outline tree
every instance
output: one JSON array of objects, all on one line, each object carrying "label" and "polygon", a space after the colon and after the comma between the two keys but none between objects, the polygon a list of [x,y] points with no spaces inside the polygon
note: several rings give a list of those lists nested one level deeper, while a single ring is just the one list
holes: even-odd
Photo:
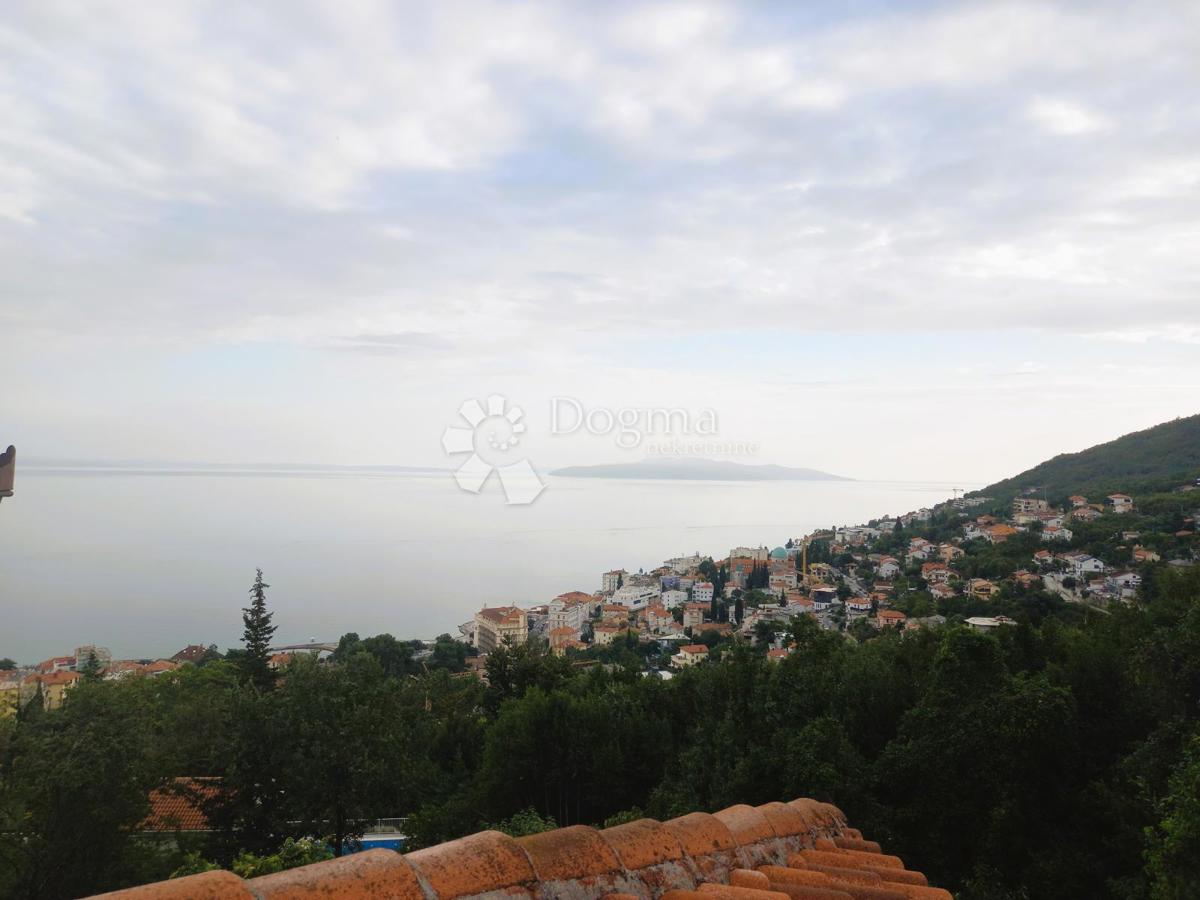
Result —
[{"label": "tree", "polygon": [[111,683],[83,682],[73,689],[64,708],[25,717],[17,724],[0,766],[0,895],[36,899],[86,896],[165,876],[155,865],[150,851],[133,836],[134,827],[148,814],[147,796],[157,777],[144,750],[151,740],[146,719],[132,694]]},{"label": "tree", "polygon": [[269,665],[271,640],[277,628],[271,622],[274,613],[267,611],[265,591],[270,586],[264,583],[262,569],[257,569],[254,583],[249,590],[252,600],[250,606],[243,609],[244,632],[243,639],[245,654],[239,661],[244,680],[263,690],[272,688],[275,677]]},{"label": "tree", "polygon": [[530,807],[519,811],[510,817],[500,822],[487,825],[488,829],[498,831],[513,837],[520,837],[555,830],[558,826],[553,818],[541,816],[536,809]]},{"label": "tree", "polygon": [[7,658],[0,658],[0,671],[10,671],[16,669],[16,664],[14,660]]}]

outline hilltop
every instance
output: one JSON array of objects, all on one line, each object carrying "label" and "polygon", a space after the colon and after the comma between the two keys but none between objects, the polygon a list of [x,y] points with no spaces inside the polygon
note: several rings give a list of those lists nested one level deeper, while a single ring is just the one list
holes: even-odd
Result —
[{"label": "hilltop", "polygon": [[1193,415],[1129,434],[1079,452],[1061,454],[1024,472],[986,487],[976,493],[1007,502],[1013,496],[1028,488],[1044,488],[1048,497],[1061,497],[1069,493],[1102,494],[1107,491],[1148,492],[1167,490],[1174,486],[1200,477],[1200,415]]}]

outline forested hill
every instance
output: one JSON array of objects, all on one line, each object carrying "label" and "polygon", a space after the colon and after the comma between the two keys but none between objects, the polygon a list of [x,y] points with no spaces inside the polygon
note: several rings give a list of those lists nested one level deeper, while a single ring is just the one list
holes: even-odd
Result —
[{"label": "forested hill", "polygon": [[1200,415],[1193,415],[1129,434],[1079,452],[1062,454],[1013,477],[988,486],[978,493],[1005,501],[1026,488],[1045,488],[1047,497],[1054,500],[1075,492],[1090,495],[1120,490],[1127,493],[1166,490],[1175,485],[1200,477]]}]

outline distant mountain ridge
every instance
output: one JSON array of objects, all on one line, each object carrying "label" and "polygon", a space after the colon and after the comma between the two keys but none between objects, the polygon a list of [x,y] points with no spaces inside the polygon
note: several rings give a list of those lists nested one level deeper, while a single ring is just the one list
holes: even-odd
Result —
[{"label": "distant mountain ridge", "polygon": [[1115,491],[1160,491],[1200,477],[1200,414],[1157,425],[1078,452],[1061,454],[1013,477],[998,482],[973,493],[1006,500],[1026,489],[1042,488],[1051,499],[1071,493],[1098,494]]},{"label": "distant mountain ridge", "polygon": [[647,459],[638,462],[576,466],[565,467],[551,471],[551,475],[563,477],[665,480],[760,481],[852,481],[852,479],[813,469],[766,464],[758,465],[716,460],[694,459]]}]

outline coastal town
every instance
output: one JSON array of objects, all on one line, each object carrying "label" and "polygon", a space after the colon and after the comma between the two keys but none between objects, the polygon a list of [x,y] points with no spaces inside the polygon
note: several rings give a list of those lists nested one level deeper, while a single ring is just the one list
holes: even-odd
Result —
[{"label": "coastal town", "polygon": [[[1139,507],[1132,496],[1120,492],[1093,499],[1076,493],[1053,504],[1034,488],[1022,492],[1005,507],[984,496],[955,497],[933,507],[789,538],[777,546],[738,546],[717,558],[696,553],[670,558],[650,570],[617,568],[600,574],[595,590],[573,589],[540,604],[485,606],[459,628],[456,640],[465,645],[463,673],[486,677],[486,657],[498,647],[534,643],[582,665],[637,661],[647,674],[667,680],[683,669],[717,660],[737,641],[747,642],[775,661],[793,653],[792,626],[799,617],[856,642],[890,631],[906,633],[955,621],[982,633],[1016,625],[1021,615],[1041,619],[1051,607],[1104,614],[1112,604],[1133,602],[1154,566],[1187,567],[1197,562],[1196,523],[1200,516],[1200,481],[1175,487],[1174,494],[1196,494],[1194,511],[1165,517]],[[161,676],[182,667],[221,657],[215,645],[193,644],[164,659],[114,659],[105,647],[88,645],[26,667],[7,660],[0,674],[0,717],[11,716],[34,700],[48,710],[61,707],[69,691],[85,676],[108,680]],[[328,660],[338,643],[313,643],[273,648],[270,666],[280,670],[302,652]],[[427,642],[411,641],[418,660],[433,653]]]}]

